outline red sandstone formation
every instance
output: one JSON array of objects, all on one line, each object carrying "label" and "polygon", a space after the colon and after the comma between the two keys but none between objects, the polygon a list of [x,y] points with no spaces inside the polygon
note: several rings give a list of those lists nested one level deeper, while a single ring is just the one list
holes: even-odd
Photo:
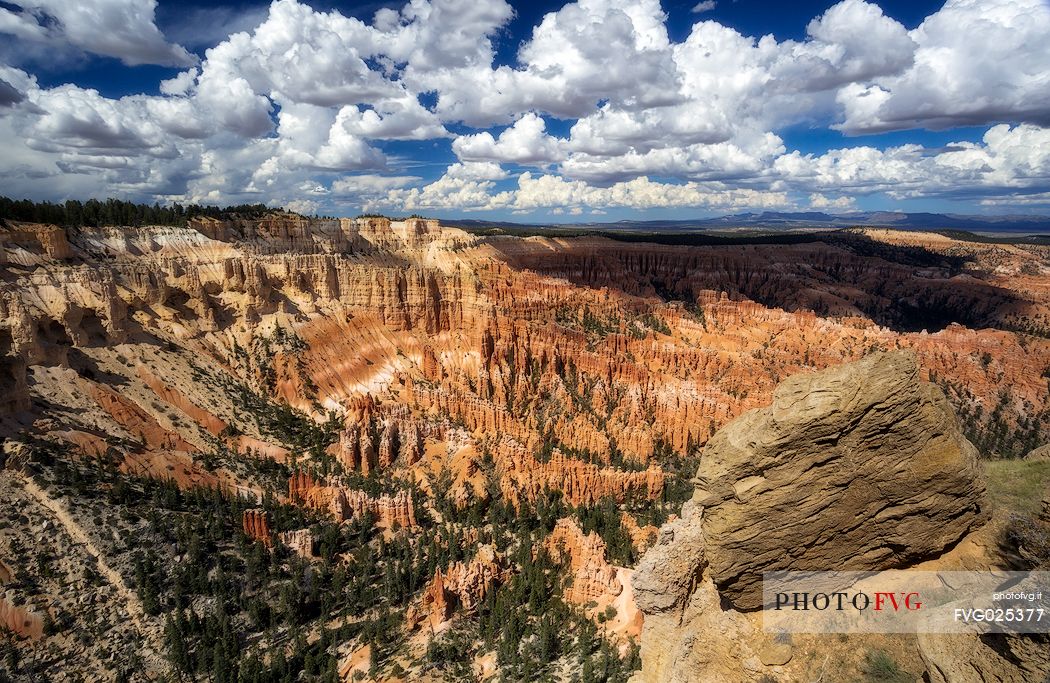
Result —
[{"label": "red sandstone formation", "polygon": [[474,611],[485,598],[492,588],[505,580],[507,571],[503,559],[491,545],[482,545],[469,563],[457,562],[450,565],[445,578],[446,587],[457,595],[460,605],[467,611]]},{"label": "red sandstone formation", "polygon": [[309,501],[311,497],[317,495],[313,493],[320,486],[309,472],[300,471],[293,474],[289,480],[288,489],[288,496],[290,501],[302,505],[309,505]]},{"label": "red sandstone formation", "polygon": [[[270,523],[270,516],[268,512],[259,508],[245,510],[242,515],[242,525],[243,531],[248,537],[261,542],[268,547],[272,547],[273,538]],[[276,534],[279,542],[300,556],[308,559],[313,557],[314,539],[309,529],[299,529]]]},{"label": "red sandstone formation", "polygon": [[407,491],[401,490],[394,494],[386,494],[373,498],[363,491],[348,488],[337,479],[333,479],[326,483],[318,483],[309,473],[300,471],[292,476],[289,482],[289,497],[292,501],[314,509],[325,511],[338,521],[357,519],[367,513],[374,515],[378,526],[389,529],[396,528],[414,528],[416,524],[414,505],[411,497]]},{"label": "red sandstone formation", "polygon": [[406,622],[410,628],[414,628],[421,622],[425,620],[432,632],[437,632],[448,620],[452,615],[450,597],[443,573],[439,568],[432,579],[425,588],[417,605],[410,606],[406,614]]},{"label": "red sandstone formation", "polygon": [[571,584],[566,590],[565,596],[568,601],[582,605],[605,597],[618,595],[624,589],[617,578],[616,569],[605,560],[606,546],[603,540],[594,532],[585,535],[574,520],[567,518],[560,519],[551,534],[545,542],[545,547],[557,561],[566,561],[570,572]]},{"label": "red sandstone formation", "polygon": [[56,431],[50,432],[56,437],[73,445],[79,453],[87,456],[96,457],[105,454],[109,449],[109,445],[106,440],[99,436],[78,430],[69,430],[65,431]]},{"label": "red sandstone formation", "polygon": [[439,568],[425,589],[418,603],[410,607],[405,618],[411,629],[425,620],[432,631],[437,632],[450,619],[455,609],[460,608],[468,612],[474,611],[485,598],[488,592],[506,580],[508,572],[503,560],[491,545],[483,545],[469,562],[455,562],[443,573]]},{"label": "red sandstone formation", "polygon": [[224,473],[215,474],[207,471],[193,460],[192,455],[184,451],[171,451],[154,450],[150,451],[126,453],[120,467],[120,471],[142,477],[171,481],[181,488],[186,489],[197,487],[208,488],[220,488],[236,491],[241,490],[235,482],[231,482]]},{"label": "red sandstone formation", "polygon": [[163,428],[151,415],[131,401],[121,396],[105,385],[93,384],[90,389],[92,396],[106,413],[110,415],[115,422],[150,449],[181,451],[192,451],[197,450],[178,435]]},{"label": "red sandstone formation", "polygon": [[236,451],[241,454],[270,459],[280,462],[287,462],[289,455],[289,450],[268,442],[245,435],[240,435],[236,440]]},{"label": "red sandstone formation", "polygon": [[[1046,402],[1038,376],[1027,371],[1050,363],[1045,343],[1018,349],[1014,333],[962,330],[964,347],[954,335],[898,334],[864,319],[890,309],[892,296],[871,294],[878,282],[898,283],[965,317],[999,315],[1021,326],[1043,324],[1050,294],[1029,271],[1038,261],[1037,247],[1013,247],[1004,251],[957,242],[934,247],[948,253],[970,254],[977,264],[1026,279],[1023,290],[998,275],[941,285],[936,271],[917,281],[910,266],[874,260],[824,245],[734,248],[683,248],[619,243],[596,239],[523,241],[497,237],[443,263],[415,261],[404,267],[344,259],[336,248],[342,241],[368,243],[367,259],[383,251],[368,236],[397,250],[410,249],[408,237],[440,238],[433,224],[363,220],[360,225],[277,216],[260,221],[242,221],[214,229],[194,225],[219,243],[188,229],[85,230],[78,239],[113,258],[50,282],[43,272],[27,279],[0,316],[0,350],[31,363],[48,356],[61,361],[63,344],[120,339],[125,308],[142,307],[160,329],[187,337],[225,325],[216,315],[224,308],[243,320],[279,313],[286,298],[311,318],[297,331],[309,346],[298,358],[279,350],[273,364],[289,370],[277,393],[294,405],[310,409],[312,383],[318,401],[331,406],[391,389],[401,374],[441,385],[398,393],[418,410],[454,416],[476,434],[505,434],[532,448],[536,435],[521,408],[535,363],[541,364],[540,384],[562,403],[568,398],[556,369],[568,367],[586,378],[596,415],[554,415],[551,426],[558,441],[604,459],[611,440],[624,455],[644,463],[659,439],[681,452],[708,439],[712,429],[768,398],[773,385],[791,373],[856,358],[873,346],[915,345],[925,368],[941,376],[967,376],[965,387],[974,404],[995,405],[1001,386],[1017,387],[1017,406],[1028,400],[1038,413]],[[653,308],[653,283],[664,283],[685,300],[698,302],[707,320],[697,321],[682,308],[656,303],[656,315],[672,329],[669,337],[629,318]],[[214,432],[220,423],[189,409],[194,398],[179,388],[182,398],[150,381],[157,394]],[[584,310],[603,320],[619,318],[617,330],[597,340],[578,324]],[[28,407],[24,372],[10,366],[9,411]],[[993,335],[1005,338],[990,368],[977,362]],[[552,312],[564,310],[577,322],[551,324]],[[150,264],[136,254],[162,254],[165,259]],[[806,307],[847,317],[821,318]],[[394,449],[387,449],[383,460],[397,461]]]},{"label": "red sandstone formation", "polygon": [[242,523],[243,533],[253,539],[261,542],[268,547],[272,544],[269,514],[264,510],[259,508],[245,510],[242,515]]},{"label": "red sandstone formation", "polygon": [[563,595],[567,601],[588,608],[588,614],[600,624],[608,635],[619,638],[640,636],[644,617],[635,604],[633,589],[631,585],[632,570],[610,565],[605,558],[606,546],[603,540],[594,532],[584,535],[576,522],[568,518],[562,518],[543,544],[554,558],[566,564],[569,572],[569,579]]},{"label": "red sandstone formation", "polygon": [[632,543],[639,555],[643,554],[655,541],[659,530],[656,526],[650,525],[640,526],[632,515],[626,512],[621,512],[621,524],[631,539]]},{"label": "red sandstone formation", "polygon": [[217,435],[227,427],[227,423],[196,405],[183,393],[152,373],[140,364],[136,369],[137,376],[164,401],[180,410],[213,435]]},{"label": "red sandstone formation", "polygon": [[[533,497],[545,487],[561,490],[572,504],[588,504],[606,496],[659,495],[663,474],[657,466],[640,473],[605,466],[614,447],[627,459],[646,464],[661,443],[682,454],[703,444],[720,424],[768,400],[773,386],[789,375],[855,359],[875,348],[913,347],[925,374],[957,383],[960,401],[989,415],[1005,386],[1011,395],[1004,415],[1041,414],[1048,408],[1044,381],[1030,369],[1050,366],[1050,344],[1011,332],[950,326],[940,333],[901,333],[872,323],[871,317],[891,319],[897,289],[972,324],[1045,325],[1050,292],[1039,277],[1045,247],[981,245],[927,235],[874,232],[867,237],[971,259],[976,270],[962,278],[937,265],[925,270],[827,245],[683,248],[588,239],[563,240],[494,238],[482,242],[422,220],[313,221],[285,213],[260,220],[198,221],[185,228],[83,229],[67,249],[108,256],[81,268],[60,263],[22,276],[0,296],[0,352],[5,356],[2,412],[25,410],[30,406],[26,371],[35,364],[66,364],[70,346],[94,348],[127,338],[127,312],[134,310],[140,324],[238,371],[243,365],[226,356],[237,326],[278,318],[304,345],[273,350],[276,396],[311,413],[316,406],[348,412],[347,429],[331,452],[353,471],[415,468],[435,425],[452,419],[478,441],[501,440],[492,450],[501,491],[513,500]],[[189,450],[191,441],[162,427],[132,402],[99,389],[93,398],[114,423],[154,449]],[[134,379],[213,434],[228,422],[196,398],[193,385],[177,385],[139,364]],[[5,257],[63,259],[65,231],[37,226],[18,226],[3,239]],[[531,456],[547,435],[591,461],[558,456],[543,464]],[[692,305],[662,303],[656,290]],[[354,411],[358,401],[370,402],[368,411]],[[207,336],[219,331],[226,336],[221,344]],[[471,499],[460,486],[457,502]]]},{"label": "red sandstone formation", "polygon": [[633,496],[655,500],[662,494],[665,474],[657,467],[651,466],[643,471],[630,472],[603,467],[567,457],[559,451],[555,452],[547,463],[542,463],[521,449],[504,448],[499,451],[507,457],[498,461],[502,467],[500,483],[504,495],[516,505],[521,498],[533,501],[547,489],[562,491],[565,502],[574,506],[594,505],[608,496],[621,503]]},{"label": "red sandstone formation", "polygon": [[416,528],[416,523],[414,507],[411,497],[408,492],[403,490],[393,494],[383,494],[377,498],[371,498],[364,491],[344,489],[345,503],[341,503],[342,507],[341,519],[357,519],[367,511],[374,515],[378,526],[389,529],[400,528]]},{"label": "red sandstone formation", "polygon": [[[859,358],[875,350],[914,349],[922,376],[953,383],[949,393],[957,408],[980,409],[983,421],[998,407],[1010,434],[1027,418],[1050,434],[1045,368],[1050,367],[1050,248],[1036,245],[987,245],[912,233],[866,231],[864,245],[886,246],[874,256],[850,243],[711,247],[674,247],[600,239],[478,238],[419,219],[312,219],[277,213],[260,220],[194,220],[190,227],[86,228],[71,233],[48,226],[17,225],[0,231],[0,420],[39,437],[69,443],[83,455],[117,454],[125,472],[174,480],[181,486],[220,486],[254,497],[261,482],[236,480],[246,453],[313,468],[315,456],[299,443],[284,443],[244,410],[243,396],[286,403],[326,426],[342,420],[330,453],[346,471],[417,482],[425,498],[445,493],[459,509],[492,493],[517,506],[556,490],[570,506],[662,496],[669,467],[692,474],[697,451],[720,426],[749,409],[769,403],[774,386],[786,378]],[[608,566],[600,540],[562,521],[549,543],[562,546],[573,580],[566,598],[617,609],[613,632],[628,632],[637,625],[626,569]],[[289,497],[344,522],[371,512],[382,527],[415,528],[415,503],[406,491],[372,497],[336,478],[320,481],[298,471],[289,483]],[[493,570],[472,560],[432,579],[421,618],[440,624],[497,581]],[[211,473],[193,460],[201,430],[221,435],[228,425],[230,460]],[[893,254],[899,247],[924,248],[945,262],[918,266]],[[282,534],[282,542],[305,557],[313,551],[308,529]],[[626,515],[620,521],[638,549],[649,543],[653,532]],[[245,533],[270,538],[264,519],[246,520]],[[49,420],[23,420],[23,414],[47,405]]]}]

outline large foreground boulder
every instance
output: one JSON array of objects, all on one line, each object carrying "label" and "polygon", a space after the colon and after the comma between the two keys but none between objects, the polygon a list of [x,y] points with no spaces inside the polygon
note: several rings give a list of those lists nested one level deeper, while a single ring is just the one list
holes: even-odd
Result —
[{"label": "large foreground boulder", "polygon": [[907,352],[872,354],[857,362],[790,378],[776,388],[771,406],[746,412],[713,436],[701,455],[694,502],[703,508],[702,525],[709,571],[722,596],[739,609],[760,608],[762,572],[781,570],[863,570],[905,567],[944,551],[985,520],[984,489],[975,448],[966,439],[941,389],[921,380],[914,356]]},{"label": "large foreground boulder", "polygon": [[[766,631],[761,604],[761,573],[777,570],[878,570],[908,566],[947,571],[996,566],[992,552],[999,536],[990,523],[978,459],[940,389],[921,380],[915,358],[908,353],[878,353],[851,364],[786,380],[774,393],[772,406],[743,414],[715,435],[701,455],[694,498],[686,503],[679,518],[661,527],[657,540],[639,564],[632,580],[636,602],[646,615],[642,635],[642,664],[634,683],[682,683],[700,681],[848,681],[872,678],[889,666],[897,670],[893,680],[969,681],[1008,683],[1032,680],[1049,665],[1045,637],[981,638],[967,635],[859,634],[780,634]],[[1038,539],[1028,533],[1017,556],[1043,557]]]}]

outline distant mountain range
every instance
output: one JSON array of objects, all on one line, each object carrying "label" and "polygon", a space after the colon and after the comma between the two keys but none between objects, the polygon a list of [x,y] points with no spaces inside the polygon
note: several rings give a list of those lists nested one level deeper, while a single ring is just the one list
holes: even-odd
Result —
[{"label": "distant mountain range", "polygon": [[640,232],[684,231],[744,228],[763,229],[843,228],[848,227],[889,227],[901,229],[962,230],[982,232],[1005,232],[1050,233],[1050,216],[1018,215],[983,216],[956,214],[887,212],[855,212],[843,214],[831,214],[820,212],[763,212],[759,213],[744,213],[713,218],[682,220],[631,220],[583,223],[524,223],[467,219],[442,220],[443,224],[471,229],[494,228],[516,229],[561,228],[568,230],[589,229]]}]

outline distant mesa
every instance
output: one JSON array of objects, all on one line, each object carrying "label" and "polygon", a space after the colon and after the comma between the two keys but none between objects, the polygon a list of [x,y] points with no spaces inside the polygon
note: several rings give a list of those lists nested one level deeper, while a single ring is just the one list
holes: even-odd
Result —
[{"label": "distant mesa", "polygon": [[506,221],[487,221],[475,219],[446,219],[445,224],[468,229],[491,228],[509,232],[548,227],[559,228],[567,231],[583,229],[634,232],[676,232],[701,230],[716,231],[738,228],[781,230],[812,229],[833,229],[857,227],[880,227],[907,230],[938,230],[971,231],[981,233],[1006,233],[1043,234],[1050,236],[1050,216],[1036,215],[979,215],[890,212],[853,212],[834,214],[819,212],[766,212],[744,213],[708,218],[669,220],[633,220],[562,223],[521,223]]}]

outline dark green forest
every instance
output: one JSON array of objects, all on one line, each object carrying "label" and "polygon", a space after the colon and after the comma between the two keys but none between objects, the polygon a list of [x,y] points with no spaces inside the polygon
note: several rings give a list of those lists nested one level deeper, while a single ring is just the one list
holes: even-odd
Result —
[{"label": "dark green forest", "polygon": [[207,217],[219,219],[232,217],[255,218],[280,209],[260,204],[251,204],[223,207],[192,204],[184,206],[178,203],[163,207],[158,204],[139,204],[111,198],[104,200],[91,199],[85,202],[70,199],[63,203],[37,202],[25,199],[18,200],[0,196],[0,222],[13,221],[54,224],[63,227],[83,227],[163,225],[184,226],[189,219],[197,217]]}]

